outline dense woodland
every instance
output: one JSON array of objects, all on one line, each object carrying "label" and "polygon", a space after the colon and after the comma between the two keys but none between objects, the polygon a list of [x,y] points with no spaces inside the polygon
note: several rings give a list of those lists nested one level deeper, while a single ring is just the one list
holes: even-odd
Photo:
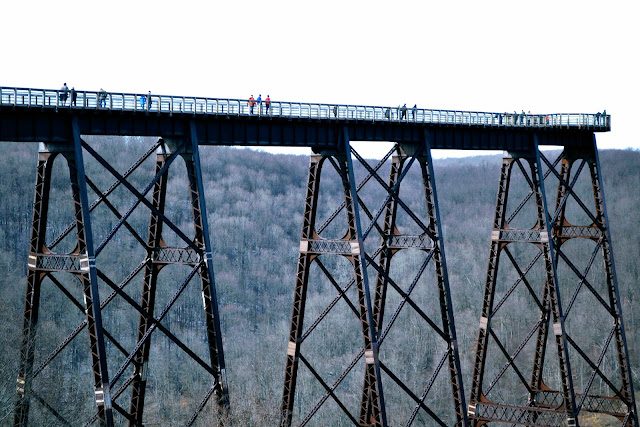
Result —
[{"label": "dense woodland", "polygon": [[[305,156],[276,155],[224,147],[204,147],[201,156],[231,404],[230,418],[237,425],[275,425],[279,415],[309,159]],[[435,175],[466,397],[469,392],[501,161],[500,155],[434,161]],[[10,425],[17,369],[37,153],[37,145],[3,143],[3,157],[0,161],[0,417],[0,425]],[[640,344],[636,336],[640,295],[640,151],[600,151],[603,180],[633,378],[637,389],[640,384]],[[210,378],[167,338],[157,331],[152,339],[145,425],[153,426],[188,419],[210,385]],[[93,413],[92,382],[86,332],[82,332],[37,378],[33,387],[67,419],[83,424]],[[414,313],[401,314],[381,349],[381,357],[419,395],[441,355],[441,345]],[[332,383],[363,344],[357,319],[341,301],[301,348],[328,383]],[[48,279],[43,284],[35,367],[83,320],[83,313]],[[206,360],[204,320],[198,282],[193,280],[162,323]],[[96,262],[117,284],[145,258],[145,251],[123,227]],[[494,326],[513,352],[530,327],[537,310],[520,288]],[[571,312],[570,333],[597,359],[599,346],[606,338],[609,328],[599,328],[598,311],[589,298],[578,299]],[[54,174],[47,236],[50,241],[72,220],[72,209],[66,166],[62,158]],[[192,237],[191,214],[186,173],[179,166],[171,168],[166,205],[167,216]],[[150,146],[150,139],[130,138],[123,143],[107,137],[88,140],[122,173]],[[105,326],[128,350],[134,346],[139,315],[117,297],[103,312]],[[329,304],[337,291],[314,270],[308,294],[306,326]],[[304,415],[313,407],[324,391],[301,366],[295,410]],[[394,259],[392,278],[407,287],[423,259],[420,251],[401,251]],[[189,271],[182,265],[163,268],[156,304],[158,314]],[[433,272],[426,274],[412,297],[436,323],[440,322]],[[401,423],[413,407],[390,380],[384,382],[391,426]],[[444,368],[426,402],[446,420],[450,420],[448,371]],[[409,172],[401,190],[401,197],[422,216],[425,212],[419,170]],[[363,372],[359,364],[335,392],[351,408],[358,408]],[[339,183],[334,177],[321,191],[319,225],[343,202]],[[92,214],[95,241],[102,241],[118,219],[103,206]],[[351,425],[330,398],[318,414],[314,425]],[[87,160],[87,175],[103,190],[114,181],[97,163]],[[139,206],[128,223],[146,240],[149,210]],[[30,418],[36,425],[58,425],[58,421],[34,400]],[[579,390],[589,379],[590,370],[572,354],[574,383]],[[139,189],[144,188],[152,178],[153,160],[129,178]],[[131,196],[121,188],[108,198],[123,214],[131,204]],[[337,270],[343,286],[350,278],[346,261],[335,256],[325,264]],[[55,276],[81,302],[81,288],[68,274]],[[522,402],[523,396],[507,387],[492,397],[505,402]],[[381,201],[379,189],[363,193],[363,201],[375,213]],[[133,300],[140,300],[141,276],[126,289]],[[588,275],[596,288],[603,262],[597,260]],[[611,351],[602,363],[604,371],[614,372],[617,359]],[[552,361],[546,367],[547,385],[558,386]],[[488,362],[487,373],[497,372],[505,360],[497,356]],[[588,248],[577,247],[566,250],[580,259],[592,256]],[[210,403],[197,425],[208,425],[215,412]],[[575,287],[576,277],[559,265],[568,289]],[[73,239],[65,238],[56,250],[62,252],[73,250]],[[605,383],[596,379],[591,392],[608,394]],[[120,363],[124,356],[109,342],[108,354]],[[345,227],[328,227],[329,237],[341,237]],[[401,217],[398,227],[411,235],[409,220]],[[550,183],[547,192],[552,207],[557,183]],[[179,245],[175,235],[164,232],[168,245]],[[389,292],[389,307],[399,304],[399,296]],[[531,282],[539,282],[542,272],[535,270],[529,275]],[[417,418],[418,425],[432,425],[424,413]],[[520,248],[513,252],[526,258],[531,248]],[[379,173],[386,182],[389,168],[386,164]],[[128,408],[127,392],[117,402]],[[561,291],[563,302],[569,300],[571,291]],[[362,178],[365,170],[358,166],[355,177]],[[111,376],[119,363],[110,364]],[[531,369],[521,365],[527,377]],[[512,273],[503,273],[508,283]],[[352,289],[347,296],[356,301]]]}]

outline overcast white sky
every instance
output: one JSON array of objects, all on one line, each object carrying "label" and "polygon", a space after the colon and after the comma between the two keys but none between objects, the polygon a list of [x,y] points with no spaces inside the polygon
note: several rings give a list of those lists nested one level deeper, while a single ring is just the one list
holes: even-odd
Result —
[{"label": "overcast white sky", "polygon": [[638,54],[640,27],[636,1],[512,1],[360,1],[338,0],[306,1],[167,1],[113,0],[108,2],[82,1],[18,0],[2,4],[0,85],[57,89],[65,82],[79,90],[105,89],[109,91],[238,98],[268,94],[275,100],[375,105],[415,104],[423,108],[505,112],[526,110],[535,113],[594,113],[606,109],[612,116],[612,132],[597,135],[599,148],[639,148],[637,103],[640,97]]}]

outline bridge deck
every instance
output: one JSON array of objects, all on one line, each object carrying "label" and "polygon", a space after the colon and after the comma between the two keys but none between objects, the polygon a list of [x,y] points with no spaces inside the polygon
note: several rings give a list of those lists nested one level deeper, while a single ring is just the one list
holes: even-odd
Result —
[{"label": "bridge deck", "polygon": [[252,108],[247,100],[84,91],[72,92],[57,90],[0,87],[0,141],[41,142],[62,142],[70,140],[69,120],[74,116],[78,119],[83,134],[145,135],[183,138],[189,128],[188,122],[196,120],[200,143],[206,145],[283,146],[333,147],[337,143],[339,131],[348,130],[350,140],[412,142],[423,140],[425,131],[432,134],[432,148],[465,149],[517,149],[529,147],[535,134],[540,145],[572,145],[590,143],[593,133],[610,131],[610,116],[598,113],[519,114],[407,108],[405,112],[395,107],[271,101],[268,108],[264,100]]}]

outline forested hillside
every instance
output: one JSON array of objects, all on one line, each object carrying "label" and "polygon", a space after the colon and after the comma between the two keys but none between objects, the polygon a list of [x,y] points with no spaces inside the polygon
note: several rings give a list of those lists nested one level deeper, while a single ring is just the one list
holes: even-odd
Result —
[{"label": "forested hillside", "polygon": [[[249,150],[206,146],[201,151],[207,206],[231,402],[231,418],[241,425],[274,425],[279,415],[309,159],[305,156],[273,155]],[[501,159],[500,155],[469,158],[436,160],[434,166],[466,395],[468,396],[484,286]],[[0,382],[0,425],[8,425],[14,396],[25,289],[25,279],[38,145],[2,143],[3,155],[0,161]],[[636,387],[640,384],[640,345],[636,336],[640,298],[640,151],[601,151],[600,159],[633,376]],[[158,333],[152,342],[147,418],[147,425],[166,425],[193,412],[207,386],[184,365],[178,348]],[[41,373],[42,396],[66,408],[68,418],[92,413],[91,386],[86,330],[55,364]],[[44,283],[38,340],[43,349],[36,354],[36,364],[82,321],[82,315],[49,280]],[[202,347],[202,301],[196,285],[194,292],[183,296],[166,322],[170,329],[196,347]],[[63,229],[72,217],[67,172],[64,166],[54,173],[48,235],[49,240]],[[167,198],[167,216],[193,234],[186,174],[171,170]],[[149,146],[149,139],[131,138],[124,144],[104,138],[91,141],[122,172]],[[134,248],[131,237],[121,237],[102,257],[116,259],[104,268],[116,278],[124,278],[144,257],[144,251]],[[129,349],[134,345],[138,316],[116,301],[105,313],[105,328],[117,330],[119,336],[130,336]],[[424,203],[419,174],[409,174],[403,195],[413,207]],[[106,210],[93,217],[95,238],[99,242],[118,220]],[[315,313],[329,302],[322,297],[331,290],[324,284],[313,285],[308,310]],[[332,357],[341,350],[340,333],[325,330],[321,351]],[[323,219],[343,200],[338,186],[327,189],[322,195],[328,206],[321,208]],[[576,316],[584,320],[584,332],[574,325],[574,335],[589,337],[592,326],[588,306],[576,306]],[[146,239],[149,211],[140,207],[129,223]],[[114,179],[99,175],[97,164],[87,163],[87,174],[104,190]],[[126,192],[117,191],[108,199],[124,213],[129,205]],[[402,351],[402,340],[397,341],[397,364],[414,364],[412,351]],[[168,285],[159,290],[157,306],[162,307],[175,290]],[[130,180],[143,188],[152,177],[134,173]],[[185,270],[173,265],[167,269],[169,277],[182,278]],[[408,376],[419,376],[423,368],[416,365],[403,371]],[[45,412],[35,404],[31,406],[36,421]],[[421,349],[420,336],[405,347]],[[61,250],[74,248],[70,240],[61,243]],[[128,291],[135,300],[139,299],[140,289]],[[305,407],[315,404],[297,399],[296,403]],[[409,267],[416,261],[409,258],[401,260]],[[511,326],[519,329],[516,311]],[[583,381],[577,366],[574,381]],[[381,168],[381,176],[386,180],[388,166]],[[327,425],[337,423],[327,414]],[[359,338],[359,329],[347,332]],[[141,286],[141,277],[131,288]]]}]

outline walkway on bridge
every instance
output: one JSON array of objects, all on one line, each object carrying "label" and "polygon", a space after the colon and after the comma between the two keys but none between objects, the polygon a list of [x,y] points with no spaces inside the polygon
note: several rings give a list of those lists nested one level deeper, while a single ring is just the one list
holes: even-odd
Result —
[{"label": "walkway on bridge", "polygon": [[54,109],[64,108],[156,113],[236,116],[253,115],[264,117],[276,117],[318,119],[322,120],[377,121],[455,125],[472,125],[506,127],[545,128],[586,128],[592,131],[610,131],[610,115],[598,113],[562,113],[540,114],[494,112],[481,112],[433,109],[393,107],[389,106],[373,106],[300,102],[270,101],[269,105],[263,100],[252,109],[247,99],[210,98],[203,97],[124,93],[97,91],[85,91],[0,87],[0,98],[2,106]]}]

